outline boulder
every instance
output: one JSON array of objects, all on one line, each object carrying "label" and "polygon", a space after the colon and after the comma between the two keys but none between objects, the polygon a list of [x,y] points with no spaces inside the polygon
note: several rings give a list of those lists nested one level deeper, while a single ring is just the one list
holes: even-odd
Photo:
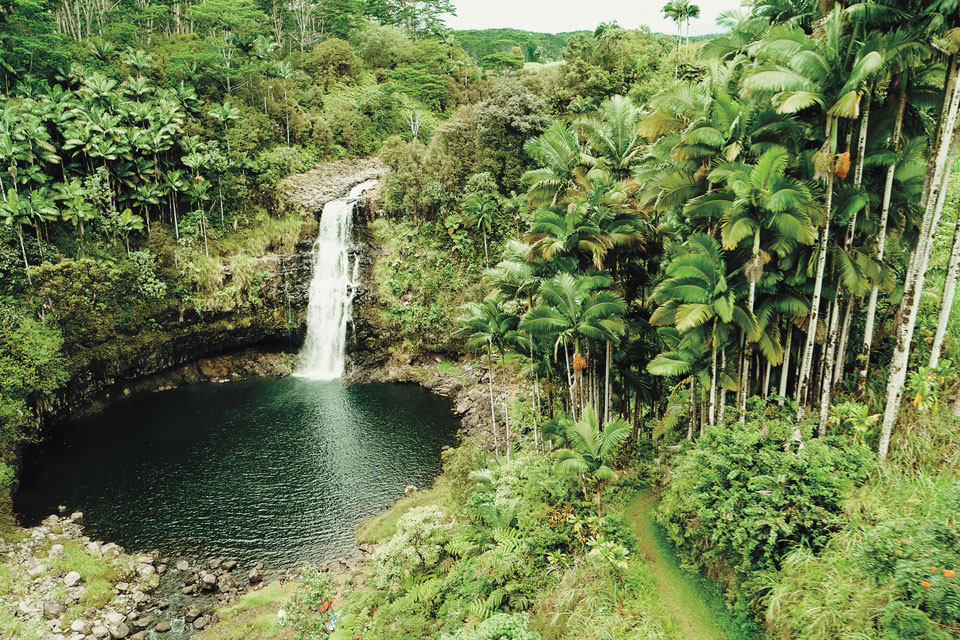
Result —
[{"label": "boulder", "polygon": [[231,574],[224,574],[218,579],[217,584],[218,587],[221,592],[224,592],[237,589],[238,584],[234,578]]},{"label": "boulder", "polygon": [[51,620],[58,618],[66,610],[66,606],[64,602],[47,600],[42,601],[42,614],[46,619]]},{"label": "boulder", "polygon": [[116,622],[112,623],[108,623],[106,626],[110,636],[114,640],[120,640],[126,638],[130,635],[130,628],[123,622]]},{"label": "boulder", "polygon": [[112,623],[113,624],[120,623],[125,621],[125,616],[115,611],[108,611],[104,616],[104,620],[108,625]]},{"label": "boulder", "polygon": [[211,570],[214,570],[221,566],[222,560],[218,558],[214,558],[209,560],[208,565]]},{"label": "boulder", "polygon": [[75,522],[83,519],[83,513],[79,511],[78,511],[71,513],[70,520],[71,520]]},{"label": "boulder", "polygon": [[91,633],[93,637],[99,640],[105,639],[110,635],[109,631],[105,626],[101,625],[97,625],[92,628]]},{"label": "boulder", "polygon": [[229,572],[236,568],[238,563],[234,560],[228,560],[224,562],[221,565],[224,570]]},{"label": "boulder", "polygon": [[147,632],[145,631],[140,631],[130,636],[130,640],[145,640],[147,636]]},{"label": "boulder", "polygon": [[154,618],[148,615],[144,615],[137,618],[133,621],[133,626],[141,629],[145,628],[149,626],[154,622]]},{"label": "boulder", "polygon": [[86,551],[91,555],[97,556],[101,555],[103,551],[101,545],[96,542],[88,542],[85,547]]},{"label": "boulder", "polygon": [[63,580],[66,587],[72,587],[79,583],[81,579],[81,575],[75,571],[71,571],[67,573]]},{"label": "boulder", "polygon": [[417,487],[413,485],[408,485],[405,487],[404,494],[405,496],[415,492],[417,491]]},{"label": "boulder", "polygon": [[208,625],[210,621],[208,617],[204,616],[200,616],[193,621],[193,625],[195,629],[200,630],[204,628]]},{"label": "boulder", "polygon": [[64,552],[64,546],[58,543],[51,546],[48,552],[48,558],[59,558],[63,556]]},{"label": "boulder", "polygon": [[187,623],[191,623],[201,616],[202,611],[198,606],[194,605],[188,605],[184,610],[183,616]]},{"label": "boulder", "polygon": [[34,559],[36,558],[31,558],[31,561],[28,561],[27,566],[27,572],[30,577],[35,578],[40,576],[45,570],[45,566]]},{"label": "boulder", "polygon": [[156,574],[156,568],[151,564],[138,564],[137,569],[137,574],[142,578],[147,578],[152,576]]},{"label": "boulder", "polygon": [[189,563],[185,560],[181,560],[177,562],[175,566],[178,571],[188,571],[190,567],[189,568]]},{"label": "boulder", "polygon": [[130,590],[130,586],[127,582],[120,582],[115,585],[116,591],[120,593],[124,593]]},{"label": "boulder", "polygon": [[158,601],[156,605],[159,610],[164,610],[168,608],[169,604],[167,601],[163,600],[159,601]]},{"label": "boulder", "polygon": [[263,576],[259,569],[255,567],[256,568],[251,569],[248,576],[248,580],[250,584],[257,584],[263,581]]},{"label": "boulder", "polygon": [[167,632],[171,630],[171,626],[169,622],[165,621],[161,621],[154,627],[154,631],[158,633],[163,633]]},{"label": "boulder", "polygon": [[217,578],[214,574],[205,571],[200,573],[199,580],[200,588],[204,590],[209,590],[216,586]]},{"label": "boulder", "polygon": [[153,565],[155,561],[152,556],[145,555],[137,558],[137,564],[146,564]]},{"label": "boulder", "polygon": [[180,592],[185,595],[189,595],[195,593],[197,590],[197,585],[191,584],[181,588]]},{"label": "boulder", "polygon": [[78,619],[73,621],[70,626],[71,631],[85,635],[91,632],[92,625],[87,621]]},{"label": "boulder", "polygon": [[161,564],[157,566],[156,570],[159,575],[163,575],[167,572],[168,568],[167,564]]}]

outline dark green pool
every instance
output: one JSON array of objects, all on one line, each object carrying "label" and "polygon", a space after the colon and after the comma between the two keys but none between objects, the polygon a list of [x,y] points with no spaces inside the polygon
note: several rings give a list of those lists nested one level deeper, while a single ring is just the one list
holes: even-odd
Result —
[{"label": "dark green pool", "polygon": [[293,378],[200,385],[124,400],[95,415],[74,421],[56,430],[44,444],[27,452],[15,508],[24,524],[34,524],[63,504],[70,511],[83,510],[86,534],[136,550],[160,549],[165,554],[224,556],[243,561],[263,561],[272,566],[330,559],[352,546],[355,526],[401,496],[407,485],[425,486],[440,470],[440,450],[454,442],[457,423],[448,402],[416,386],[386,384],[355,386]]}]

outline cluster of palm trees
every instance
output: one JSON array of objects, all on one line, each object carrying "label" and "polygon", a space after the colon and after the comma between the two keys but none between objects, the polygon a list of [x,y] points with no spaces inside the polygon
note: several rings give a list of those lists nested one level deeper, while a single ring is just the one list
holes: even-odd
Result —
[{"label": "cluster of palm trees", "polygon": [[59,85],[41,89],[25,84],[21,95],[7,101],[0,114],[0,218],[16,230],[25,267],[29,266],[23,230],[33,228],[42,260],[45,226],[61,219],[77,227],[81,250],[91,223],[123,235],[129,250],[129,234],[158,222],[171,224],[176,238],[180,238],[180,219],[185,206],[195,215],[203,242],[207,243],[207,215],[212,213],[210,203],[219,199],[221,225],[223,221],[223,176],[232,169],[245,169],[250,163],[243,154],[230,154],[216,143],[205,144],[196,136],[184,135],[185,121],[207,115],[226,131],[240,112],[228,103],[204,105],[192,87],[185,84],[169,89],[159,89],[141,75],[151,58],[141,51],[130,51],[124,61],[134,73],[121,83],[98,73],[84,74],[79,70],[65,71]]},{"label": "cluster of palm trees", "polygon": [[679,68],[679,54],[681,45],[683,41],[682,32],[683,27],[686,26],[687,34],[687,43],[689,46],[689,37],[690,21],[700,17],[700,7],[689,0],[670,0],[662,7],[661,11],[665,17],[673,21],[677,26],[677,50],[678,58],[675,69],[675,78],[678,74]]},{"label": "cluster of palm trees", "polygon": [[[750,15],[733,11],[723,17],[731,32],[706,44],[703,77],[663,91],[642,114],[624,98],[613,97],[595,113],[575,100],[572,124],[559,123],[527,147],[543,167],[526,174],[534,220],[522,243],[510,243],[503,261],[487,273],[494,291],[483,304],[505,318],[487,334],[492,351],[526,353],[537,380],[566,382],[566,406],[576,421],[588,405],[607,421],[612,406],[628,419],[633,396],[635,419],[653,384],[643,372],[684,383],[689,403],[688,434],[723,421],[730,392],[735,416],[744,420],[750,396],[795,402],[797,422],[809,413],[818,416],[819,434],[826,433],[833,399],[840,390],[866,397],[871,355],[879,325],[893,316],[893,343],[879,444],[879,458],[885,458],[900,404],[920,298],[942,212],[954,149],[960,86],[957,81],[960,20],[956,3],[873,0],[851,3],[758,2]],[[952,297],[946,292],[930,366],[937,366]],[[947,287],[955,286],[960,264],[960,242],[955,241]],[[659,353],[635,369],[655,341]],[[482,343],[480,323],[471,332]]]},{"label": "cluster of palm trees", "polygon": [[553,417],[554,405],[559,403],[575,424],[591,414],[608,423],[613,411],[628,412],[631,399],[636,407],[641,400],[636,388],[613,393],[611,376],[616,352],[630,339],[627,301],[635,284],[633,258],[645,249],[647,224],[634,196],[637,186],[629,171],[643,145],[637,129],[641,112],[626,98],[617,95],[597,109],[584,108],[571,124],[559,122],[526,146],[527,152],[544,166],[523,176],[529,188],[525,204],[534,209],[530,226],[522,239],[508,242],[501,261],[485,273],[494,291],[483,302],[466,305],[461,333],[469,337],[468,348],[485,351],[490,365],[491,417],[496,449],[504,448],[508,456],[513,442],[505,388],[502,397],[503,439],[497,429],[494,354],[503,365],[510,350],[525,356],[529,366],[523,368],[531,381],[535,444],[541,444],[536,425],[540,417]]},{"label": "cluster of palm trees", "polygon": [[[825,433],[833,394],[847,373],[857,377],[860,393],[866,388],[879,293],[904,291],[895,326],[896,335],[878,454],[885,458],[899,405],[923,279],[942,210],[956,118],[956,8],[944,3],[858,2],[813,16],[802,13],[804,3],[794,3],[794,14],[777,13],[782,24],[770,24],[770,3],[761,3],[754,16],[729,16],[733,32],[707,45],[703,53],[714,60],[701,83],[681,85],[657,98],[652,115],[641,125],[653,141],[638,179],[644,184],[644,202],[680,217],[685,228],[719,239],[729,271],[738,275],[732,290],[743,299],[747,325],[710,340],[725,358],[727,346],[735,349],[736,376],[719,367],[722,379],[735,378],[741,417],[747,395],[769,392],[773,367],[779,367],[779,394],[796,399],[798,420],[810,407],[819,414],[819,433]],[[676,329],[713,320],[689,305],[711,303],[684,286],[679,294],[663,289],[663,319]],[[855,336],[859,310],[864,308],[862,336]],[[671,305],[685,311],[672,318]],[[700,342],[703,337],[690,335],[687,342]]]}]

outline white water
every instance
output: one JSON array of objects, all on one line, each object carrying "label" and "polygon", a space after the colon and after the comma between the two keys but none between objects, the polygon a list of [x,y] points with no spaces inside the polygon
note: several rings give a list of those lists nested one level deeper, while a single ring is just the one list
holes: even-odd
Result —
[{"label": "white water", "polygon": [[351,321],[351,306],[355,294],[358,265],[355,259],[351,266],[349,256],[351,245],[353,212],[358,198],[375,184],[375,179],[355,186],[347,197],[326,203],[322,212],[318,235],[314,247],[314,259],[313,276],[310,284],[306,340],[300,353],[298,368],[295,375],[318,380],[334,380],[344,374],[347,324]]}]

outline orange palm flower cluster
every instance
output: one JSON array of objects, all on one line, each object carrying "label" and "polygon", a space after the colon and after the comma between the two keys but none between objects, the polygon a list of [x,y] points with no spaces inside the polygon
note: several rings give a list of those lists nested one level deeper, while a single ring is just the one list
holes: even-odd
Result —
[{"label": "orange palm flower cluster", "polygon": [[944,569],[943,568],[943,572],[946,577],[950,577],[951,578],[956,576],[956,572],[952,570]]},{"label": "orange palm flower cluster", "polygon": [[936,573],[938,569],[936,569],[938,568],[934,566],[930,568],[931,573]]},{"label": "orange palm flower cluster", "polygon": [[844,179],[847,175],[851,166],[850,153],[848,152],[844,152],[838,156],[835,168],[835,173],[840,179]]},{"label": "orange palm flower cluster", "polygon": [[921,582],[921,586],[925,588],[928,588],[932,586],[933,585],[929,582],[925,580]]}]

